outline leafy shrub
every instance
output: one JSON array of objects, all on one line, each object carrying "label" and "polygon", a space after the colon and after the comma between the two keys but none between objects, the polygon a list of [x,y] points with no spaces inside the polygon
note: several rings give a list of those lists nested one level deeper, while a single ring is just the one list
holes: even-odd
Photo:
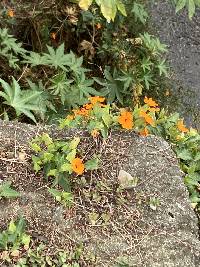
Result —
[{"label": "leafy shrub", "polygon": [[[53,187],[58,184],[66,191],[70,191],[71,187],[70,177],[73,172],[78,175],[82,175],[85,170],[90,170],[97,169],[98,165],[98,160],[94,158],[86,161],[84,164],[83,161],[80,157],[77,156],[77,148],[80,141],[80,138],[77,137],[70,141],[63,141],[57,140],[53,141],[48,134],[44,134],[37,137],[31,142],[31,146],[33,150],[37,153],[37,156],[33,156],[32,158],[34,165],[34,169],[36,173],[43,168],[45,173],[46,178],[50,177],[54,177]],[[51,191],[51,193],[55,193],[55,191]]]},{"label": "leafy shrub", "polygon": [[144,97],[145,104],[141,106],[136,106],[132,111],[128,108],[119,109],[115,107],[114,108],[109,105],[101,104],[104,102],[104,98],[97,97],[93,97],[88,104],[84,105],[80,110],[75,110],[73,114],[69,115],[66,119],[60,121],[60,128],[69,127],[84,127],[88,129],[93,137],[96,138],[101,133],[104,138],[108,137],[109,128],[132,130],[137,131],[140,135],[145,136],[152,134],[162,137],[173,144],[172,148],[173,148],[177,156],[180,160],[182,170],[186,173],[185,182],[189,190],[192,203],[199,203],[200,201],[199,185],[200,181],[200,170],[199,166],[200,162],[200,153],[199,148],[200,136],[195,129],[187,129],[182,120],[177,113],[170,115],[167,114],[164,109],[160,110],[157,103],[151,98]]}]

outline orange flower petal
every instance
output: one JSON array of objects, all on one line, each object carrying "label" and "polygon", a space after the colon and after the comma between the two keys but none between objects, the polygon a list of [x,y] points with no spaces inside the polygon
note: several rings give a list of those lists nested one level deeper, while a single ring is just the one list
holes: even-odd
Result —
[{"label": "orange flower petal", "polygon": [[160,108],[156,107],[157,108],[152,107],[148,109],[150,110],[148,111],[152,112],[156,112],[160,111]]},{"label": "orange flower petal", "polygon": [[71,164],[72,166],[72,170],[79,175],[82,175],[83,174],[85,169],[84,165],[82,161],[83,160],[79,158],[75,158],[72,162]]},{"label": "orange flower petal", "polygon": [[142,136],[148,136],[149,134],[149,132],[147,128],[146,127],[141,131],[138,133]]},{"label": "orange flower petal", "polygon": [[56,38],[56,33],[54,32],[51,33],[51,37],[54,41]]},{"label": "orange flower petal", "polygon": [[145,96],[144,103],[148,104],[150,107],[158,107],[158,104],[151,98],[149,98]]},{"label": "orange flower petal", "polygon": [[86,108],[82,108],[78,110],[73,110],[73,111],[76,117],[78,115],[87,117],[89,114],[89,110],[85,109]]},{"label": "orange flower petal", "polygon": [[102,103],[106,100],[105,99],[104,97],[97,96],[93,96],[95,97],[90,97],[89,99],[90,101],[93,105],[97,103],[98,102]]},{"label": "orange flower petal", "polygon": [[154,120],[150,115],[145,112],[146,111],[141,110],[140,112],[140,116],[143,118],[144,118],[145,121],[152,126],[154,126],[155,121]]},{"label": "orange flower petal", "polygon": [[8,16],[12,18],[13,16],[14,18],[14,11],[11,9],[9,9],[7,13]]},{"label": "orange flower petal", "polygon": [[121,124],[122,128],[127,129],[132,129],[133,127],[133,120],[132,113],[127,111],[123,111],[122,113],[121,111],[121,114],[118,119],[118,122]]},{"label": "orange flower petal", "polygon": [[185,126],[183,122],[183,120],[179,120],[177,123],[177,126],[178,130],[184,133],[185,133],[189,131]]},{"label": "orange flower petal", "polygon": [[93,108],[93,104],[89,103],[88,103],[84,105],[83,104],[83,108],[86,108],[84,109],[89,110]]}]

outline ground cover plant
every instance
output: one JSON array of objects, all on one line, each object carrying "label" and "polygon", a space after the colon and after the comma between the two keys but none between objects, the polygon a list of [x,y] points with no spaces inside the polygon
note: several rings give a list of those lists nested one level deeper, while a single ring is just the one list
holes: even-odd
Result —
[{"label": "ground cover plant", "polygon": [[[180,165],[185,174],[185,183],[189,191],[192,205],[198,214],[200,208],[200,153],[199,149],[200,135],[195,129],[188,129],[178,114],[170,114],[162,108],[162,104],[152,99],[151,92],[157,90],[161,80],[169,76],[170,70],[165,61],[166,45],[161,43],[159,39],[147,32],[148,12],[145,6],[145,1],[128,1],[79,0],[75,1],[60,1],[56,4],[48,1],[38,8],[29,3],[14,2],[11,6],[1,2],[0,57],[1,64],[0,82],[1,88],[0,95],[1,99],[0,114],[1,119],[7,120],[16,120],[27,123],[44,124],[54,123],[58,129],[86,129],[96,142],[100,138],[106,140],[112,130],[133,131],[144,137],[151,134],[159,136],[171,143],[172,147],[180,161]],[[123,190],[119,187],[114,188],[104,181],[95,181],[93,186],[89,177],[93,171],[97,171],[101,163],[101,155],[97,153],[86,155],[79,148],[82,136],[75,137],[69,140],[54,139],[46,133],[32,139],[30,143],[34,171],[45,177],[47,196],[60,203],[65,209],[71,209],[76,201],[76,193],[83,194],[85,202],[93,201],[97,207],[103,199],[103,191],[108,200],[115,202],[117,210],[125,200]],[[0,246],[1,258],[4,262],[16,264],[14,266],[60,266],[94,266],[96,260],[94,255],[83,255],[84,247],[81,243],[67,251],[58,251],[52,255],[48,254],[46,246],[35,244],[25,232],[25,222],[23,218],[10,222],[9,228],[0,234]],[[87,218],[92,225],[102,225],[106,227],[111,216],[106,205],[106,209],[91,210]],[[195,12],[195,7],[199,5],[199,1],[187,0],[175,1],[177,13],[186,6],[191,20]],[[20,194],[13,189],[10,182],[0,183],[0,198],[20,198]],[[116,266],[129,266],[128,260],[124,258],[116,259]],[[159,200],[153,198],[151,206],[159,205]],[[92,193],[87,187],[88,184],[97,190]]]}]

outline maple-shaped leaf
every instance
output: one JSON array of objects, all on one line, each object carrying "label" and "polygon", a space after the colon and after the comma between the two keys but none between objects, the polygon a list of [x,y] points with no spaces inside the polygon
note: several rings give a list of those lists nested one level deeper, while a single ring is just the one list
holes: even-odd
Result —
[{"label": "maple-shaped leaf", "polygon": [[65,54],[64,51],[64,44],[63,42],[55,51],[53,47],[47,46],[48,52],[49,53],[43,53],[42,60],[43,61],[42,64],[52,66],[56,69],[59,67],[64,70],[66,71],[67,70],[65,66],[66,66],[68,62],[71,58],[70,54]]},{"label": "maple-shaped leaf", "polygon": [[41,109],[38,104],[38,99],[41,92],[32,90],[21,90],[20,86],[16,80],[12,76],[12,84],[10,85],[6,82],[0,78],[0,82],[4,90],[5,91],[0,91],[0,96],[4,98],[5,100],[3,103],[12,107],[15,109],[17,116],[21,115],[22,113],[26,115],[28,117],[35,122],[36,122],[35,118],[32,112],[33,111],[41,111]]},{"label": "maple-shaped leaf", "polygon": [[105,78],[103,79],[98,78],[94,77],[93,79],[99,84],[103,86],[103,87],[101,90],[102,95],[107,96],[107,98],[108,102],[112,103],[113,102],[117,99],[122,105],[123,103],[123,95],[127,93],[125,91],[124,93],[124,88],[123,84],[119,79],[119,74],[115,68],[113,71],[113,73],[111,73],[109,68],[105,68],[104,73]]},{"label": "maple-shaped leaf", "polygon": [[44,58],[38,53],[34,52],[30,52],[30,54],[29,55],[25,55],[24,58],[23,63],[26,63],[31,65],[32,67],[40,65],[42,65],[46,62],[42,59]]},{"label": "maple-shaped leaf", "polygon": [[78,78],[76,85],[79,91],[79,95],[81,100],[83,97],[87,97],[87,98],[91,96],[89,95],[99,95],[99,92],[95,90],[92,86],[94,82],[94,80],[90,79],[86,79],[85,75],[83,72],[82,75],[78,77]]},{"label": "maple-shaped leaf", "polygon": [[15,54],[19,54],[24,55],[27,51],[22,47],[22,43],[17,43],[17,39],[12,36],[13,35],[8,34],[8,29],[4,28],[5,29],[0,29],[0,45],[4,47],[4,53],[5,51],[10,51],[12,50]]}]

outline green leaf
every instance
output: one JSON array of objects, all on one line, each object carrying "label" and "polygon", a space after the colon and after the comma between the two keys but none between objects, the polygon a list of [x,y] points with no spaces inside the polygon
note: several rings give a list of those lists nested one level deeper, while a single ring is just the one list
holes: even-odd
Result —
[{"label": "green leaf", "polygon": [[53,140],[52,139],[49,135],[50,134],[44,133],[43,133],[41,137],[41,140],[46,144],[44,145],[49,146],[51,144],[53,144]]},{"label": "green leaf", "polygon": [[[67,71],[69,70],[65,67],[68,66],[72,69],[73,69],[73,63],[78,63],[79,68],[82,63],[82,58],[76,59],[74,54],[71,51],[69,54],[65,54],[64,50],[64,44],[63,42],[55,51],[52,47],[48,46],[47,45],[48,53],[43,53],[42,62],[42,64],[54,67],[56,69],[60,68],[65,71]],[[76,66],[77,68],[77,65]],[[83,68],[82,69],[83,71]]]},{"label": "green leaf", "polygon": [[192,18],[195,13],[196,5],[199,6],[200,6],[200,1],[198,0],[180,0],[176,1],[176,12],[178,12],[184,8],[185,7],[187,7],[188,11],[188,13],[189,19],[193,19]]},{"label": "green leaf", "polygon": [[125,5],[123,4],[121,0],[117,0],[116,2],[117,6],[117,9],[123,14],[121,15],[127,16]]},{"label": "green leaf", "polygon": [[89,6],[92,4],[93,0],[80,0],[79,3],[80,8],[84,10],[88,10]]},{"label": "green leaf", "polygon": [[79,137],[75,137],[70,143],[69,145],[69,149],[73,149],[72,150],[77,148],[77,147],[80,142],[80,138]]},{"label": "green leaf", "polygon": [[31,90],[33,91],[37,91],[41,93],[38,98],[38,106],[41,111],[40,110],[39,114],[43,121],[44,119],[44,115],[47,111],[49,109],[54,112],[56,113],[56,110],[52,102],[52,95],[47,91],[45,87],[40,80],[37,84],[36,84],[27,79],[27,81]]},{"label": "green leaf", "polygon": [[41,148],[38,144],[34,143],[30,143],[31,148],[37,153],[41,151]]},{"label": "green leaf", "polygon": [[48,191],[50,193],[56,198],[57,197],[61,197],[61,193],[63,193],[58,190],[53,188],[49,188]]},{"label": "green leaf", "polygon": [[198,192],[194,191],[191,195],[190,197],[190,201],[193,203],[200,203],[200,194]]},{"label": "green leaf", "polygon": [[14,233],[15,232],[17,228],[13,220],[11,220],[9,224],[8,230],[10,233]]},{"label": "green leaf", "polygon": [[24,55],[28,52],[26,50],[22,48],[22,43],[17,43],[17,41],[12,35],[8,34],[8,29],[4,28],[5,29],[0,29],[0,55],[6,58],[8,61],[10,67],[15,69],[19,69],[19,63],[21,63],[21,60],[19,60],[19,56],[26,56]]},{"label": "green leaf", "polygon": [[0,184],[0,197],[11,198],[19,197],[20,195],[19,193],[10,187],[11,186],[11,182],[5,182],[2,184]]},{"label": "green leaf", "polygon": [[195,161],[199,161],[200,159],[200,153],[199,152],[195,155],[194,160]]},{"label": "green leaf", "polygon": [[100,2],[100,8],[103,15],[107,20],[108,24],[112,19],[113,22],[116,15],[117,9],[117,7],[115,1],[116,0],[101,0],[97,2]]},{"label": "green leaf", "polygon": [[68,97],[68,92],[70,88],[70,84],[74,81],[72,80],[67,79],[66,74],[67,73],[60,73],[56,75],[51,79],[50,80],[52,83],[52,85],[48,88],[52,90],[52,94],[57,96],[60,97],[62,104],[64,105],[65,102]]},{"label": "green leaf", "polygon": [[20,54],[23,55],[27,52],[26,50],[22,48],[22,43],[16,43],[17,39],[12,36],[13,35],[8,34],[8,29],[4,28],[5,29],[0,29],[0,36],[1,42],[0,40],[1,47],[2,45],[4,46],[9,50],[14,50],[12,51],[16,54]]},{"label": "green leaf", "polygon": [[158,56],[163,53],[166,52],[167,52],[167,47],[166,45],[161,43],[159,39],[154,37],[148,33],[142,33],[144,34],[140,34],[140,38],[142,39],[144,46],[153,54],[151,55]]},{"label": "green leaf", "polygon": [[193,158],[192,152],[187,149],[180,149],[182,150],[177,150],[177,157],[183,160],[187,161],[188,160],[192,160]]},{"label": "green leaf", "polygon": [[198,185],[200,181],[200,175],[197,173],[192,173],[194,174],[189,174],[185,176],[184,181],[186,185],[189,185],[198,186]]},{"label": "green leaf", "polygon": [[113,122],[112,117],[110,113],[110,108],[111,107],[107,106],[103,109],[102,110],[103,115],[102,113],[102,119],[106,126],[107,127],[109,128],[112,123]]},{"label": "green leaf", "polygon": [[194,0],[188,0],[188,4],[189,18],[191,19],[193,16],[195,12],[195,5]]},{"label": "green leaf", "polygon": [[117,99],[121,104],[123,104],[123,97],[126,93],[127,92],[123,92],[124,87],[123,84],[124,83],[119,80],[119,74],[117,70],[118,69],[114,69],[113,74],[111,74],[109,68],[106,68],[104,71],[105,78],[106,78],[105,82],[103,82],[97,78],[93,78],[97,83],[104,86],[101,90],[102,94],[102,95],[107,96],[108,102],[113,103],[117,97]]},{"label": "green leaf", "polygon": [[72,173],[72,167],[70,163],[64,163],[61,167],[61,172],[67,172]]},{"label": "green leaf", "polygon": [[77,90],[79,93],[79,97],[80,101],[84,99],[85,100],[86,100],[92,95],[100,95],[100,93],[90,86],[94,84],[94,80],[90,79],[86,79],[85,75],[83,72],[80,77],[79,75],[76,80],[76,83],[73,88]]},{"label": "green leaf", "polygon": [[157,67],[159,71],[159,74],[160,76],[164,74],[167,78],[168,74],[168,67],[166,65],[166,60],[165,59],[163,60],[159,60],[157,64]]},{"label": "green leaf", "polygon": [[47,176],[56,176],[57,174],[57,169],[52,169],[48,172]]},{"label": "green leaf", "polygon": [[17,220],[15,224],[16,224],[16,234],[18,235],[22,235],[25,229],[25,221],[23,217],[19,217],[21,218]]},{"label": "green leaf", "polygon": [[124,5],[121,0],[95,0],[96,2],[100,7],[101,11],[103,15],[107,20],[108,24],[111,20],[114,21],[117,11],[118,9],[125,17],[126,15],[125,5]]},{"label": "green leaf", "polygon": [[49,162],[53,159],[54,155],[54,154],[48,152],[44,152],[43,155],[43,163],[48,163]]},{"label": "green leaf", "polygon": [[66,158],[70,163],[73,161],[76,156],[76,152],[77,154],[76,149],[74,149],[69,153],[68,154]]},{"label": "green leaf", "polygon": [[34,170],[36,173],[41,170],[41,168],[40,164],[43,163],[39,160],[40,159],[34,156],[32,156],[32,160],[34,165]]},{"label": "green leaf", "polygon": [[86,171],[87,170],[97,170],[98,168],[99,163],[99,159],[97,158],[93,158],[95,159],[88,160],[85,164]]},{"label": "green leaf", "polygon": [[1,233],[0,234],[0,248],[5,249],[7,250],[8,248],[8,236],[6,232],[5,231]]},{"label": "green leaf", "polygon": [[71,191],[71,187],[70,182],[68,179],[68,177],[64,177],[63,176],[59,177],[59,178],[58,182],[60,186],[65,190],[63,191],[70,192]]},{"label": "green leaf", "polygon": [[30,64],[32,68],[33,67],[40,65],[44,65],[46,63],[45,58],[38,53],[34,52],[30,52],[30,54],[25,56],[24,57],[23,63]]},{"label": "green leaf", "polygon": [[136,21],[138,20],[144,24],[145,24],[148,17],[148,13],[145,11],[144,6],[143,4],[140,4],[136,2],[134,2],[132,11],[130,12],[134,13],[134,14]]},{"label": "green leaf", "polygon": [[30,241],[31,241],[31,237],[29,235],[25,234],[22,235],[22,240],[21,241],[24,245],[29,247]]},{"label": "green leaf", "polygon": [[176,5],[176,12],[177,12],[184,8],[186,5],[187,0],[178,0],[177,4]]},{"label": "green leaf", "polygon": [[21,90],[19,85],[17,81],[12,76],[12,85],[10,85],[6,82],[0,78],[0,82],[4,90],[4,92],[0,92],[0,96],[1,96],[5,99],[4,104],[11,106],[15,109],[17,116],[18,116],[23,113],[24,114],[28,117],[35,122],[36,122],[35,118],[32,112],[30,111],[42,111],[38,106],[38,98],[41,93],[41,92],[29,90]]}]

